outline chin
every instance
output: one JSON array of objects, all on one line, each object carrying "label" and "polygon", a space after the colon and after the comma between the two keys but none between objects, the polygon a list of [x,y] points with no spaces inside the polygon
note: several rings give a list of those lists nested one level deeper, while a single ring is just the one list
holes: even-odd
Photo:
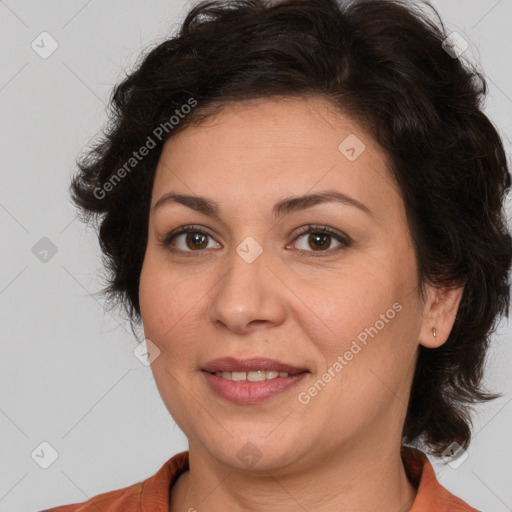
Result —
[{"label": "chin", "polygon": [[306,452],[310,452],[304,442],[304,437],[300,435],[295,436],[287,436],[286,440],[268,439],[268,428],[263,432],[255,431],[250,435],[228,437],[222,442],[214,442],[213,438],[209,437],[204,444],[212,457],[229,467],[239,471],[264,472],[281,470],[296,463]]}]

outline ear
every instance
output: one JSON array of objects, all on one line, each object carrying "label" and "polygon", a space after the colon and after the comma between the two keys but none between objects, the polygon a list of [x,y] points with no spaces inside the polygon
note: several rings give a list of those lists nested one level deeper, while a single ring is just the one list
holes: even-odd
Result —
[{"label": "ear", "polygon": [[429,348],[436,348],[445,343],[452,329],[463,293],[464,286],[449,288],[437,288],[427,284],[426,289],[426,298],[424,306],[424,315],[423,322],[419,337],[419,343],[423,346]]}]

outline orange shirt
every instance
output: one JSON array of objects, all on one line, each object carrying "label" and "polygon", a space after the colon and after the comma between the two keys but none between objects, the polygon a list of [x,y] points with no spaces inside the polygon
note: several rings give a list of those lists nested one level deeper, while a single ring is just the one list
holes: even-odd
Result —
[{"label": "orange shirt", "polygon": [[[188,450],[175,455],[164,464],[155,475],[143,481],[127,487],[98,495],[83,503],[67,505],[45,510],[40,512],[169,512],[169,490],[180,474],[188,469]],[[432,466],[426,455],[416,449],[403,447],[401,454],[407,474],[411,482],[417,489],[417,495],[410,512],[479,512],[452,494],[439,484]]]}]

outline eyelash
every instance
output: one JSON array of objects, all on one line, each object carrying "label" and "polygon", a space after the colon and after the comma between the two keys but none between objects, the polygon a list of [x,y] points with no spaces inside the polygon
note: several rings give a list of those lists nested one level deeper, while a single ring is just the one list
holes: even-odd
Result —
[{"label": "eyelash", "polygon": [[[296,236],[292,242],[295,242],[302,236],[306,234],[322,234],[329,235],[336,239],[341,245],[334,249],[328,249],[324,251],[308,251],[299,249],[298,251],[302,253],[313,253],[309,255],[316,258],[325,254],[330,255],[346,248],[352,244],[352,240],[347,236],[340,233],[326,226],[316,225],[308,225],[303,228]],[[213,239],[213,237],[201,227],[196,225],[187,225],[179,228],[166,235],[161,242],[161,245],[171,252],[177,254],[198,253],[205,252],[205,249],[195,251],[191,250],[187,251],[173,248],[171,242],[177,237],[182,234],[186,234],[191,233],[204,235]]]}]

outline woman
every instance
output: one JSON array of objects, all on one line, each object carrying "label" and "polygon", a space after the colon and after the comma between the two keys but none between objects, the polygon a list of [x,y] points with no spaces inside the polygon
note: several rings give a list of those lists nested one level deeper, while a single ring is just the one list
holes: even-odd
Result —
[{"label": "woman", "polygon": [[510,182],[502,141],[479,105],[486,89],[482,76],[461,61],[457,41],[410,3],[382,0],[339,2],[333,0],[243,1],[202,3],[190,11],[178,35],[157,46],[114,91],[112,120],[105,138],[81,162],[72,183],[73,198],[87,220],[100,215],[99,237],[111,274],[108,296],[124,306],[134,326],[142,324],[149,361],[163,402],[189,440],[189,450],[172,457],[155,475],[140,483],[95,497],[86,503],[57,507],[53,511],[216,511],[220,510],[397,511],[475,511],[440,485],[426,456],[461,457],[471,438],[469,406],[496,397],[481,389],[482,370],[490,335],[500,315],[507,313],[512,246],[501,207]]}]

